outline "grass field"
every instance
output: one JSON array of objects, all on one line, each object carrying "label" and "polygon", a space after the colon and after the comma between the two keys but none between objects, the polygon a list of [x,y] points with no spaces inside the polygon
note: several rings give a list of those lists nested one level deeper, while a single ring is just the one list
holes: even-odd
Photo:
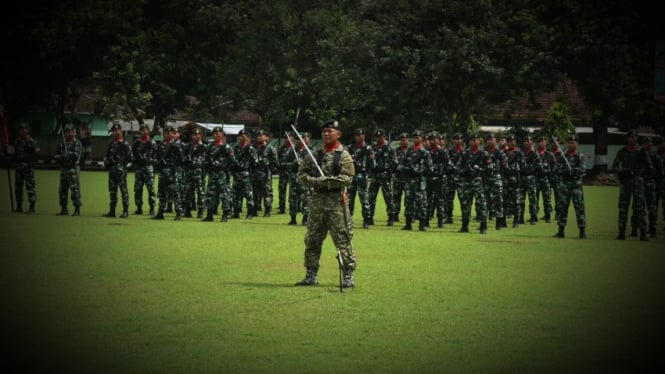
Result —
[{"label": "grass field", "polygon": [[2,170],[0,214],[0,274],[3,303],[0,316],[5,348],[2,352],[1,368],[22,372],[176,373],[181,372],[240,373],[377,373],[654,372],[665,368],[665,232],[660,222],[657,238],[645,243],[633,238],[615,241],[618,187],[586,187],[588,239],[578,240],[572,208],[565,240],[552,238],[557,225],[542,223],[495,231],[492,224],[487,235],[478,235],[475,223],[470,234],[459,233],[459,207],[455,224],[425,232],[408,232],[387,226],[382,202],[377,209],[376,225],[365,231],[356,224],[354,245],[358,259],[355,289],[339,293],[335,251],[330,238],[325,241],[318,287],[297,288],[292,285],[303,277],[303,226],[289,226],[287,215],[204,223],[194,219],[154,221],[144,215],[113,219],[101,217],[108,210],[107,177],[102,171],[82,173],[82,217],[57,217],[57,171],[38,171],[37,215],[10,213],[6,170]]}]

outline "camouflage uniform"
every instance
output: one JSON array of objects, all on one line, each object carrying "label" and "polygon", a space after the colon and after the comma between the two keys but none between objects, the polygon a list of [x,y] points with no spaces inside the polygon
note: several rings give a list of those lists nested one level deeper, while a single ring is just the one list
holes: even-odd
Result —
[{"label": "camouflage uniform", "polygon": [[82,152],[82,143],[73,135],[75,131],[72,125],[65,126],[65,133],[68,134],[65,140],[56,148],[55,158],[60,164],[59,201],[61,209],[59,215],[68,215],[68,194],[70,193],[72,202],[75,209],[73,215],[77,216],[80,215],[81,198],[80,179],[80,159]]},{"label": "camouflage uniform", "polygon": [[251,174],[256,167],[258,160],[258,156],[255,147],[249,141],[250,137],[246,130],[240,130],[239,136],[246,137],[246,142],[239,142],[234,147],[234,152],[237,162],[237,166],[233,173],[233,202],[234,210],[232,218],[239,218],[242,208],[243,198],[246,202],[247,212],[246,219],[252,219],[256,214],[256,208],[254,204],[254,195],[251,180]]},{"label": "camouflage uniform", "polygon": [[[585,230],[586,224],[584,195],[583,190],[583,178],[585,174],[586,167],[585,158],[583,154],[577,152],[576,148],[577,138],[574,134],[568,140],[569,147],[565,154],[559,152],[556,161],[554,170],[560,176],[559,193],[560,200],[557,204],[559,211],[557,215],[557,223],[560,231],[553,236],[563,238],[568,215],[568,208],[572,200],[579,230],[579,237],[583,239],[586,238]],[[575,142],[574,150],[571,142]]]},{"label": "camouflage uniform", "polygon": [[22,207],[24,187],[27,193],[29,206],[27,213],[34,213],[36,198],[36,182],[34,170],[34,163],[36,160],[36,156],[40,149],[37,141],[28,134],[29,129],[27,124],[23,123],[19,125],[20,136],[14,141],[14,149],[13,160],[15,164],[15,181],[14,186],[16,205],[16,212],[24,212]]},{"label": "camouflage uniform", "polygon": [[213,129],[214,143],[207,148],[206,163],[208,173],[206,199],[207,207],[207,216],[201,221],[213,221],[213,216],[216,212],[221,200],[222,212],[222,222],[226,222],[230,215],[231,210],[233,206],[233,202],[229,172],[237,167],[237,161],[232,146],[224,142],[224,133],[222,127],[217,127]]},{"label": "camouflage uniform", "polygon": [[542,196],[542,203],[544,214],[542,218],[545,222],[550,223],[551,221],[552,205],[552,189],[550,182],[552,172],[555,162],[554,154],[546,149],[546,141],[545,137],[539,137],[539,146],[536,151],[539,155],[541,159],[540,167],[536,171],[536,188],[537,210],[540,206],[538,199]]},{"label": "camouflage uniform", "polygon": [[[289,223],[291,225],[297,224],[296,217],[297,213],[303,213],[302,225],[306,224],[308,215],[308,204],[310,192],[308,187],[304,185],[298,180],[297,175],[298,170],[303,158],[309,154],[305,148],[308,145],[306,145],[299,141],[298,141],[289,159],[291,160],[291,168],[289,172],[289,212],[291,219]],[[307,138],[308,134],[304,132],[300,134],[303,138]]]},{"label": "camouflage uniform", "polygon": [[[183,213],[183,203],[182,188],[184,176],[184,167],[185,157],[183,144],[178,140],[174,137],[166,139],[158,145],[156,156],[156,163],[160,166],[158,186],[159,204],[158,213],[152,218],[157,219],[164,219],[164,215],[168,202],[173,202],[176,215],[174,220],[181,220]],[[169,134],[166,136],[173,136],[176,129],[170,126],[166,130]]]},{"label": "camouflage uniform", "polygon": [[[256,143],[256,149],[258,158],[258,162],[251,175],[252,184],[254,196],[254,205],[257,211],[260,209],[263,203],[265,217],[270,217],[273,203],[272,171],[278,167],[278,157],[277,150],[265,140]],[[263,130],[259,130],[256,135],[258,137],[267,137],[267,133]]]},{"label": "camouflage uniform", "polygon": [[[495,147],[494,143],[489,147],[486,146],[485,150],[488,154],[491,161],[488,165],[484,174],[483,180],[485,191],[485,195],[488,205],[488,219],[495,218],[495,228],[499,230],[507,226],[505,220],[503,194],[504,196],[502,175],[507,165],[507,156],[503,151]],[[486,144],[490,141],[495,139],[493,135],[488,135]]]},{"label": "camouflage uniform", "polygon": [[656,201],[656,209],[662,208],[663,220],[665,220],[665,142],[660,138],[656,138],[659,140],[655,144],[657,148],[655,155],[653,166],[655,171],[654,173],[656,180],[656,188],[657,192]]},{"label": "camouflage uniform", "polygon": [[461,177],[454,167],[458,162],[464,151],[464,142],[461,134],[458,133],[453,135],[453,147],[448,150],[450,162],[454,166],[449,169],[447,184],[446,210],[447,218],[446,223],[452,224],[454,222],[453,217],[453,213],[455,194],[457,194],[459,200],[463,194]]},{"label": "camouflage uniform", "polygon": [[469,226],[472,204],[475,198],[477,216],[480,223],[480,234],[487,234],[487,204],[483,184],[483,176],[488,165],[491,161],[487,152],[479,148],[479,134],[472,134],[469,139],[469,148],[465,150],[455,165],[456,170],[461,179],[462,185],[460,199],[462,215],[462,226],[459,232],[469,232]]},{"label": "camouflage uniform", "polygon": [[437,227],[443,228],[445,221],[448,217],[446,210],[447,183],[449,170],[452,166],[450,162],[448,150],[444,148],[441,135],[436,132],[430,135],[431,143],[429,150],[432,158],[433,172],[427,176],[428,217],[433,218],[436,210],[437,223]]},{"label": "camouflage uniform", "polygon": [[277,151],[278,155],[278,214],[285,214],[286,210],[287,194],[289,182],[289,172],[292,166],[292,159],[293,149],[290,143],[287,141],[279,147]]},{"label": "camouflage uniform", "polygon": [[120,191],[123,210],[120,218],[128,218],[129,198],[127,179],[127,165],[132,161],[132,153],[131,148],[127,141],[122,136],[122,132],[120,124],[114,124],[111,129],[114,133],[114,138],[109,142],[104,159],[104,166],[108,173],[108,189],[110,198],[109,207],[109,212],[104,216],[109,217],[116,217],[115,211],[118,201],[118,188]]},{"label": "camouflage uniform", "polygon": [[532,140],[531,136],[526,136],[524,140],[524,151],[525,167],[521,173],[521,203],[522,205],[520,213],[521,213],[519,222],[524,224],[524,216],[526,200],[527,195],[529,200],[528,208],[530,215],[530,224],[537,224],[538,206],[536,179],[537,171],[542,168],[542,159],[540,155],[532,149]]},{"label": "camouflage uniform", "polygon": [[157,151],[157,143],[149,137],[148,133],[149,129],[146,125],[142,125],[141,130],[145,134],[140,138],[135,140],[132,146],[133,163],[135,172],[134,189],[134,200],[137,208],[134,214],[143,214],[142,205],[143,207],[143,187],[145,186],[148,194],[149,214],[154,217],[154,209],[156,204],[155,181],[154,167],[155,159],[155,155]]},{"label": "camouflage uniform", "polygon": [[618,222],[619,234],[616,239],[625,240],[625,233],[628,217],[628,212],[631,196],[633,200],[632,203],[633,215],[635,218],[635,227],[639,228],[640,232],[640,239],[644,241],[648,241],[646,233],[646,217],[644,187],[644,175],[651,172],[651,165],[650,158],[645,150],[637,145],[637,132],[632,130],[627,133],[629,143],[618,151],[613,162],[612,169],[618,172],[620,185]]},{"label": "camouflage uniform", "polygon": [[[394,149],[391,148],[387,142],[383,142],[372,145],[375,156],[374,168],[371,171],[372,179],[369,186],[370,224],[374,224],[374,216],[379,189],[381,189],[383,198],[386,206],[386,211],[388,219],[388,226],[393,226],[395,211],[393,196],[393,174],[397,166],[397,157]],[[375,132],[375,136],[385,140],[385,130],[379,129]]]},{"label": "camouflage uniform", "polygon": [[[197,218],[202,218],[204,207],[206,207],[206,171],[207,145],[198,139],[194,139],[184,146],[185,162],[184,169],[185,175],[183,208],[185,217],[192,217],[192,210],[197,210]],[[193,132],[193,136],[201,136],[203,131],[197,128]]]},{"label": "camouflage uniform", "polygon": [[[549,180],[553,198],[554,206],[553,210],[555,215],[554,219],[558,222],[558,215],[559,213],[558,202],[561,198],[560,195],[559,186],[561,179],[558,173],[554,172],[554,167],[552,167]],[[561,153],[562,152],[556,144],[553,144],[550,151],[554,160],[557,160]]]},{"label": "camouflage uniform", "polygon": [[521,173],[525,166],[524,161],[524,155],[521,150],[515,147],[515,139],[513,135],[509,135],[507,138],[509,145],[505,152],[507,157],[505,170],[503,174],[504,200],[504,217],[511,215],[513,216],[513,228],[519,227],[519,219],[522,214],[521,185],[520,179]]},{"label": "camouflage uniform", "polygon": [[402,230],[412,230],[412,223],[414,219],[419,219],[419,231],[425,231],[427,215],[427,188],[425,175],[433,173],[433,166],[430,152],[422,146],[421,140],[423,135],[420,130],[416,130],[411,134],[415,144],[408,151],[402,162],[398,167],[398,172],[406,176],[404,192],[405,194],[405,209],[406,223]]},{"label": "camouflage uniform", "polygon": [[[300,182],[308,188],[312,189],[310,215],[307,225],[307,232],[305,239],[304,265],[307,270],[306,278],[295,285],[306,286],[318,284],[317,273],[319,268],[323,242],[328,232],[341,256],[341,262],[344,267],[344,287],[353,287],[353,273],[357,265],[352,243],[353,233],[353,220],[348,207],[348,199],[344,190],[351,184],[354,173],[354,161],[342,144],[336,141],[329,150],[320,150],[314,151],[314,155],[325,176],[321,176],[311,156],[306,155],[298,170],[297,177]],[[327,121],[322,128],[329,128],[339,129],[338,121]]]},{"label": "camouflage uniform", "polygon": [[356,193],[361,203],[363,222],[363,228],[368,228],[371,221],[371,213],[369,201],[368,181],[369,177],[368,173],[374,166],[374,152],[371,146],[365,143],[364,138],[365,134],[365,130],[361,128],[355,130],[354,135],[357,137],[355,142],[347,146],[348,151],[351,155],[354,161],[355,175],[351,185],[348,190],[349,202],[349,209],[352,216],[354,211]]},{"label": "camouflage uniform", "polygon": [[[647,214],[647,220],[648,230],[651,237],[656,238],[657,208],[658,208],[657,197],[656,174],[659,167],[659,160],[652,151],[651,146],[651,140],[647,137],[640,138],[640,144],[647,154],[650,159],[652,167],[651,172],[644,172],[644,184],[645,206]],[[637,218],[633,217],[631,221],[633,229],[632,235],[636,236],[636,228],[634,224]]]},{"label": "camouflage uniform", "polygon": [[[400,173],[395,170],[392,177],[394,209],[393,218],[393,222],[399,222],[400,211],[401,211],[405,185],[408,178],[404,173]],[[400,165],[403,161],[408,151],[409,135],[410,134],[404,133],[399,134],[400,146],[395,149],[397,161],[397,165]]]}]

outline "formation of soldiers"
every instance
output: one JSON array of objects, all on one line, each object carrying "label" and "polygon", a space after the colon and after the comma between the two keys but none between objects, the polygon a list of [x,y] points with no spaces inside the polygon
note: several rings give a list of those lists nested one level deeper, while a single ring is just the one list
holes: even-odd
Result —
[{"label": "formation of soldiers", "polygon": [[[559,229],[554,237],[564,237],[569,205],[573,203],[580,238],[586,238],[586,222],[582,184],[585,173],[585,156],[577,151],[577,137],[573,135],[566,139],[567,147],[562,151],[556,138],[551,143],[546,136],[525,135],[520,141],[510,133],[498,138],[493,134],[453,134],[451,147],[447,147],[445,136],[435,131],[424,134],[421,130],[399,134],[399,145],[394,148],[389,145],[386,130],[376,129],[372,140],[368,140],[366,131],[361,128],[354,130],[354,141],[345,146],[354,161],[355,175],[348,190],[350,212],[353,216],[357,195],[364,229],[369,229],[374,223],[375,210],[380,191],[385,204],[388,227],[404,218],[403,230],[413,230],[415,222],[419,231],[426,231],[435,218],[437,229],[453,223],[455,195],[461,209],[461,232],[470,232],[471,221],[477,221],[480,234],[487,234],[489,221],[494,221],[495,230],[508,228],[507,220],[512,218],[511,227],[555,220]],[[297,225],[297,214],[302,215],[301,225],[308,221],[310,189],[298,181],[297,172],[302,161],[313,151],[308,133],[286,133],[286,141],[277,148],[269,144],[270,138],[266,131],[259,130],[251,134],[246,130],[240,130],[237,143],[229,144],[222,127],[213,128],[211,142],[206,142],[202,129],[194,129],[188,142],[181,141],[179,131],[173,127],[165,128],[163,142],[155,142],[147,125],[140,127],[140,136],[131,145],[123,139],[120,125],[114,125],[103,163],[109,173],[109,212],[104,216],[115,217],[119,189],[122,208],[121,218],[128,218],[130,201],[127,183],[127,172],[131,167],[135,172],[134,191],[135,215],[142,215],[147,202],[149,216],[155,219],[164,219],[166,213],[175,213],[175,220],[195,216],[202,221],[214,221],[221,211],[221,222],[239,218],[244,209],[248,220],[262,214],[271,217],[273,205],[273,174],[278,176],[277,213],[290,215],[289,225]],[[659,138],[653,145],[648,137],[640,138],[634,130],[627,133],[628,144],[617,153],[611,169],[617,172],[620,183],[618,239],[624,240],[629,222],[631,230],[629,236],[645,240],[656,235],[658,209],[665,197],[665,144]],[[82,149],[70,124],[63,129],[63,141],[55,155],[61,166],[60,197],[61,215],[68,215],[67,202],[69,194],[74,205],[74,215],[79,215],[81,204],[78,161]],[[16,212],[23,212],[23,186],[27,191],[29,207],[26,213],[34,213],[36,197],[33,166],[39,148],[36,141],[29,136],[26,125],[21,125],[15,145],[16,185]],[[144,202],[144,188],[149,198]],[[627,216],[632,202],[632,215]]]}]

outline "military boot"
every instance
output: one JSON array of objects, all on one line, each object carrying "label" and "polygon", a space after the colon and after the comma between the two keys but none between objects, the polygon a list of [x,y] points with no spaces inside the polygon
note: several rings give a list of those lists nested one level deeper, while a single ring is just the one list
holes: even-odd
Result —
[{"label": "military boot", "polygon": [[203,208],[198,208],[197,213],[197,219],[199,219],[203,218]]},{"label": "military boot", "polygon": [[55,215],[59,215],[62,216],[69,215],[69,213],[67,207],[62,207],[60,212]]},{"label": "military boot", "polygon": [[437,227],[440,228],[444,228],[444,222],[443,218],[438,218],[437,221]]},{"label": "military boot", "polygon": [[405,226],[401,228],[403,229],[401,230],[408,230],[408,231],[412,230],[412,219],[407,217],[406,220]]},{"label": "military boot", "polygon": [[619,233],[616,239],[619,240],[625,240],[626,238],[625,232],[625,228],[620,228],[619,231]]},{"label": "military boot", "polygon": [[579,230],[579,238],[582,239],[586,239],[585,227],[580,227]]},{"label": "military boot", "polygon": [[17,205],[15,210],[13,211],[17,213],[22,213],[23,211],[22,207],[22,203],[17,202]]},{"label": "military boot", "polygon": [[558,227],[558,232],[554,235],[552,236],[555,237],[560,238],[564,238],[565,236],[565,231],[564,233],[565,227],[560,225]]},{"label": "military boot", "polygon": [[156,215],[152,216],[151,219],[163,220],[164,218],[164,211],[163,209],[159,209]]},{"label": "military boot", "polygon": [[635,237],[639,236],[637,234],[637,228],[636,226],[632,226],[631,230],[630,237]]},{"label": "military boot", "polygon": [[312,267],[308,267],[306,273],[305,278],[302,280],[296,283],[295,286],[309,286],[318,285],[317,269]]},{"label": "military boot", "polygon": [[184,217],[189,218],[193,218],[193,217],[192,213],[190,209],[185,209],[183,216]]},{"label": "military boot", "polygon": [[183,215],[182,211],[178,210],[176,210],[176,216],[174,217],[174,221],[178,221],[182,220]]},{"label": "military boot", "polygon": [[420,219],[422,220],[419,220],[419,231],[426,231],[426,227],[428,227],[427,223],[428,221],[424,219]]},{"label": "military boot", "polygon": [[532,225],[535,225],[538,221],[537,217],[535,215],[531,215],[529,223]]},{"label": "military boot", "polygon": [[394,222],[393,215],[389,215],[387,223],[387,226],[393,226],[394,224]]},{"label": "military boot", "polygon": [[351,269],[347,269],[349,270],[346,270],[343,278],[342,287],[345,288],[353,288],[354,286],[354,281],[353,272],[355,272]]},{"label": "military boot", "polygon": [[513,220],[512,227],[514,228],[518,228],[519,226],[519,216],[518,218],[517,216],[513,218]]},{"label": "military boot", "polygon": [[230,211],[226,210],[224,210],[222,215],[221,222],[228,222],[229,217],[230,215]]},{"label": "military boot", "polygon": [[25,213],[28,214],[34,214],[35,212],[35,203],[33,202],[31,202],[29,206],[29,208],[27,212]]},{"label": "military boot", "polygon": [[469,220],[468,218],[464,219],[464,217],[462,221],[462,226],[459,231],[461,233],[468,233],[469,231]]},{"label": "military boot", "polygon": [[155,214],[154,206],[150,206],[149,214],[152,218]]},{"label": "military boot", "polygon": [[546,214],[543,218],[543,220],[547,223],[551,223],[551,218],[550,214]]},{"label": "military boot", "polygon": [[123,211],[121,215],[120,214],[120,218],[127,218],[129,214],[128,213],[128,207],[129,209],[128,205],[123,205]]},{"label": "military boot", "polygon": [[656,228],[655,226],[651,226],[649,230],[649,235],[650,233],[651,238],[655,238],[657,237],[656,232]]},{"label": "military boot", "polygon": [[264,217],[271,217],[271,207],[266,207],[264,211]]},{"label": "military boot", "polygon": [[229,218],[235,219],[239,219],[240,217],[240,211],[238,210],[234,210],[234,212],[232,216]]},{"label": "military boot", "polygon": [[452,215],[451,215],[449,216],[448,216],[445,222],[447,224],[453,224],[454,222]]},{"label": "military boot", "polygon": [[503,228],[502,217],[496,217],[495,220],[495,229],[497,230],[501,230]]},{"label": "military boot", "polygon": [[112,202],[109,206],[109,210],[105,215],[104,213],[104,217],[111,218],[117,217],[116,216],[116,205],[113,203]]},{"label": "military boot", "polygon": [[287,224],[290,225],[297,225],[296,216],[297,215],[291,215],[291,219],[289,223]]},{"label": "military boot", "polygon": [[173,205],[174,204],[170,203],[169,204],[168,203],[164,212],[167,213],[172,213],[173,211]]},{"label": "military boot", "polygon": [[280,206],[278,210],[277,214],[286,214],[285,207]]},{"label": "military boot", "polygon": [[80,216],[80,206],[76,206],[74,212],[73,211],[72,216]]},{"label": "military boot", "polygon": [[304,214],[302,220],[302,225],[306,225],[308,221],[308,214]]},{"label": "military boot", "polygon": [[245,219],[250,220],[256,215],[255,208],[251,207],[252,208],[248,208],[246,217],[245,218]]},{"label": "military boot", "polygon": [[480,234],[487,234],[487,226],[488,226],[486,221],[482,222],[481,221],[480,228]]},{"label": "military boot", "polygon": [[363,222],[363,229],[369,229],[370,225],[369,223],[369,219],[364,219]]},{"label": "military boot", "polygon": [[649,239],[646,232],[646,229],[640,229],[640,241],[649,241]]},{"label": "military boot", "polygon": [[213,215],[213,211],[210,209],[208,209],[207,212],[207,214],[205,218],[201,219],[202,222],[210,222],[214,220]]},{"label": "military boot", "polygon": [[136,215],[142,215],[143,213],[142,207],[141,205],[137,205],[137,207],[134,213]]}]

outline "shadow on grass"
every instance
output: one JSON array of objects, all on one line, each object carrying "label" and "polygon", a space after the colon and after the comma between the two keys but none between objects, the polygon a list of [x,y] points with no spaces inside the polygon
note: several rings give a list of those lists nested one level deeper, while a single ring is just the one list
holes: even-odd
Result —
[{"label": "shadow on grass", "polygon": [[[324,285],[320,284],[317,286],[301,287],[297,287],[292,283],[268,283],[246,282],[223,282],[223,284],[228,285],[235,286],[239,286],[247,288],[288,288],[295,289],[293,288],[310,289],[317,289],[327,291],[333,293],[339,293],[339,284],[331,285]],[[349,289],[345,289],[343,293],[349,292],[353,292],[354,288]]]}]

